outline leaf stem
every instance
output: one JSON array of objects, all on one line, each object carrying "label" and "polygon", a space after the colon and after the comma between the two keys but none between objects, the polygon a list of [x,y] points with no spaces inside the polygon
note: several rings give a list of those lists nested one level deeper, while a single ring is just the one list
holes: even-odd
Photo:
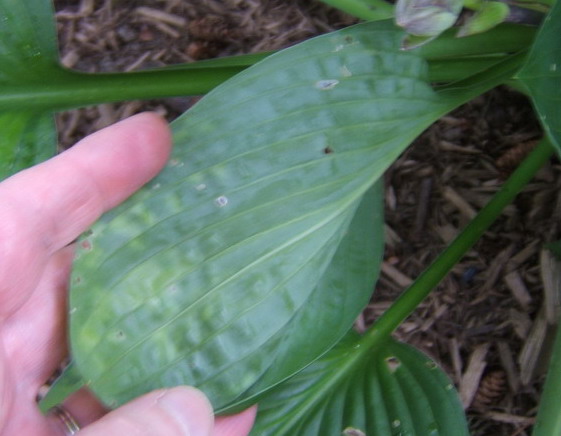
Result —
[{"label": "leaf stem", "polygon": [[428,62],[428,80],[432,83],[441,83],[454,82],[465,79],[479,72],[482,72],[507,58],[507,55],[501,55],[497,56],[477,56],[462,58],[439,59]]},{"label": "leaf stem", "polygon": [[[14,84],[0,92],[0,110],[57,111],[103,103],[118,101],[204,94],[239,72],[271,54],[267,52],[166,67],[158,69],[126,73],[84,73],[61,68],[48,82],[40,81],[18,85]],[[458,80],[497,62],[497,54],[503,54],[518,50],[529,45],[535,34],[535,30],[527,27],[510,25],[504,25],[487,32],[484,38],[478,35],[466,38],[455,38],[453,34],[447,34],[424,47],[418,50],[418,54],[428,59],[431,70],[431,80],[438,81]]]},{"label": "leaf stem", "polygon": [[0,110],[51,110],[58,111],[102,103],[127,100],[169,97],[183,95],[200,95],[206,93],[219,84],[241,71],[243,67],[226,67],[218,70],[213,69],[144,71],[131,73],[113,73],[91,74],[69,71],[61,72],[56,82],[51,82],[46,86],[41,83],[31,84],[21,87],[12,86],[7,93],[0,93]]},{"label": "leaf stem", "polygon": [[457,29],[454,28],[447,31],[441,36],[430,43],[413,50],[413,52],[423,57],[429,61],[452,58],[487,55],[505,53],[513,53],[530,47],[536,35],[537,28],[507,23],[498,26],[484,33],[461,38],[456,37]]},{"label": "leaf stem", "polygon": [[270,51],[259,54],[247,55],[173,66],[157,69],[126,73],[85,73],[61,68],[54,78],[48,82],[27,83],[22,86],[13,85],[0,93],[0,109],[13,111],[22,110],[62,110],[102,103],[138,99],[160,98],[187,95],[202,95],[246,68],[270,55]]},{"label": "leaf stem", "polygon": [[538,145],[514,172],[490,201],[466,227],[460,234],[415,281],[380,317],[365,334],[361,340],[368,347],[391,334],[417,307],[429,294],[432,290],[448,273],[451,269],[478,240],[488,228],[500,215],[502,211],[526,185],[534,175],[551,156],[553,152],[553,148],[549,140],[543,139]]},{"label": "leaf stem", "polygon": [[320,0],[323,2],[356,17],[364,20],[373,21],[381,20],[393,17],[394,13],[394,8],[392,4],[382,0]]},{"label": "leaf stem", "polygon": [[45,396],[39,402],[39,409],[43,414],[47,414],[49,410],[59,404],[62,404],[65,399],[71,394],[75,392],[83,386],[85,386],[81,376],[73,362],[70,362],[59,377],[54,382],[50,387]]}]

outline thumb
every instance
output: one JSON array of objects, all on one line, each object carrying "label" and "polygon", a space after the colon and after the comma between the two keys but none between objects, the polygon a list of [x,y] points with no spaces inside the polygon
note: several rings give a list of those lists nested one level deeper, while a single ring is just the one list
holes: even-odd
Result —
[{"label": "thumb", "polygon": [[211,436],[214,424],[213,412],[209,401],[201,391],[190,387],[177,387],[172,389],[155,391],[136,399],[109,413],[97,421],[84,428],[79,432],[80,436],[120,436],[130,434],[135,435],[166,436]]}]

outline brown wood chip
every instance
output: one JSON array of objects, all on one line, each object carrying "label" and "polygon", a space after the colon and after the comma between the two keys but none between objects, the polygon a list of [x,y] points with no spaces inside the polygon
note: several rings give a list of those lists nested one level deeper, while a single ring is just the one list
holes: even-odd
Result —
[{"label": "brown wood chip", "polygon": [[547,322],[552,325],[558,323],[561,310],[561,262],[554,257],[548,249],[542,249],[540,255],[540,269],[543,286],[545,314]]},{"label": "brown wood chip", "polygon": [[474,218],[477,214],[476,210],[456,191],[449,186],[445,186],[443,193],[444,198],[454,205],[462,215],[466,218],[470,220]]},{"label": "brown wood chip", "polygon": [[519,273],[515,270],[505,276],[504,279],[505,283],[512,293],[515,299],[516,299],[523,309],[528,310],[532,301],[532,299],[525,284],[524,283]]},{"label": "brown wood chip", "polygon": [[409,286],[413,283],[413,279],[412,279],[400,271],[394,266],[387,262],[383,262],[381,269],[382,273],[393,280],[397,284],[405,288]]},{"label": "brown wood chip", "polygon": [[477,391],[483,372],[487,365],[486,358],[490,345],[489,343],[484,343],[477,346],[471,354],[468,363],[467,367],[460,381],[459,392],[460,398],[464,409],[467,409],[471,404]]},{"label": "brown wood chip", "polygon": [[142,6],[136,8],[134,11],[140,15],[155,21],[159,21],[178,27],[184,27],[187,23],[186,19],[177,15],[171,14],[158,9]]},{"label": "brown wood chip", "polygon": [[528,385],[531,381],[537,366],[538,366],[538,362],[547,333],[547,321],[545,315],[545,310],[542,308],[538,314],[528,337],[524,343],[523,347],[519,355],[518,360],[520,368],[520,380],[523,385]]},{"label": "brown wood chip", "polygon": [[508,382],[511,392],[516,393],[520,386],[520,376],[513,358],[513,354],[510,347],[507,342],[499,341],[497,344],[498,351],[501,364],[506,373]]}]

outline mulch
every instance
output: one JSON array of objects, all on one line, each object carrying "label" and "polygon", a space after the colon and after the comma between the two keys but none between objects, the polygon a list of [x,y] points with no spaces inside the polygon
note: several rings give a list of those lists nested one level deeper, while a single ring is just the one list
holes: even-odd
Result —
[{"label": "mulch", "polygon": [[[559,305],[551,304],[559,278],[560,264],[543,245],[558,238],[561,212],[560,168],[557,160],[544,167],[494,225],[420,307],[396,332],[396,337],[418,347],[438,361],[455,382],[468,415],[473,436],[502,436],[529,435],[534,421]],[[434,124],[391,166],[385,177],[386,250],[380,278],[372,300],[356,323],[358,330],[366,328],[419,275],[490,198],[541,137],[540,129],[526,97],[504,86],[470,102]],[[316,35],[351,25],[355,19],[315,1],[293,0],[154,0],[118,2],[110,0],[55,0],[62,64],[86,72],[130,71],[221,56],[279,49]],[[140,111],[153,110],[171,120],[190,107],[198,97],[179,98],[106,104],[57,114],[60,147],[65,148],[90,133]]]}]

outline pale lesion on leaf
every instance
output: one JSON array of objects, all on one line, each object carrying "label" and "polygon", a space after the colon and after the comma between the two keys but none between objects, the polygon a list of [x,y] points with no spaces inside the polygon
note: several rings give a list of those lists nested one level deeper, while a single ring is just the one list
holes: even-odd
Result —
[{"label": "pale lesion on leaf", "polygon": [[343,436],[366,436],[366,433],[359,429],[351,427],[348,427],[344,429],[342,433]]}]

